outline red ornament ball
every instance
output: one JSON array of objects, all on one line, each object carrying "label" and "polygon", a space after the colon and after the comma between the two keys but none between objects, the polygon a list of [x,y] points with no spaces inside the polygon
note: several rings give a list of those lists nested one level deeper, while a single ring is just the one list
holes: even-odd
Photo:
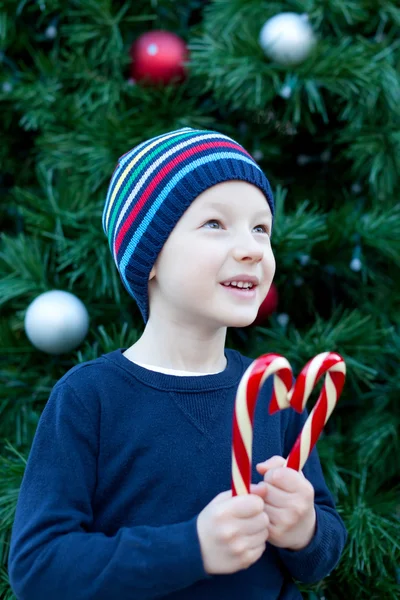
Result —
[{"label": "red ornament ball", "polygon": [[163,30],[154,30],[143,34],[131,45],[130,54],[132,60],[131,67],[131,77],[136,81],[147,82],[151,84],[158,84],[156,83],[168,84],[173,80],[180,83],[186,76],[186,71],[184,63],[188,58],[188,50],[185,42],[175,33]]},{"label": "red ornament ball", "polygon": [[277,289],[274,283],[272,283],[270,288],[266,297],[260,306],[257,316],[255,320],[251,325],[262,325],[271,315],[276,309],[278,305],[279,298]]}]

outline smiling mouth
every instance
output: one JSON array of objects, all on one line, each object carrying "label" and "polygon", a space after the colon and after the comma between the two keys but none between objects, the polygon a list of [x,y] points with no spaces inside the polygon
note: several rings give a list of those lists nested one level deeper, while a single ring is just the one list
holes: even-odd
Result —
[{"label": "smiling mouth", "polygon": [[235,286],[230,286],[232,285],[227,286],[223,284],[219,284],[230,293],[238,297],[246,298],[251,299],[255,297],[256,295],[256,288],[259,287],[255,285],[254,284],[252,288],[243,288]]}]

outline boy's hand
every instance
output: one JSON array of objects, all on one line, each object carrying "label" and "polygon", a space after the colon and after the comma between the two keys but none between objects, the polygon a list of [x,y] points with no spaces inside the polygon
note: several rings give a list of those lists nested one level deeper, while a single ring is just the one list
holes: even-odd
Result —
[{"label": "boy's hand", "polygon": [[232,490],[228,490],[219,494],[202,510],[197,519],[197,529],[205,571],[210,574],[229,574],[247,568],[259,559],[265,550],[268,531],[269,520],[264,508],[266,485],[261,481],[258,485],[252,484],[250,489],[251,493],[232,497]]},{"label": "boy's hand", "polygon": [[257,471],[264,476],[264,480],[267,484],[264,509],[270,520],[268,541],[274,546],[298,551],[308,545],[315,533],[316,521],[316,516],[314,504],[314,489],[312,485],[305,477],[302,472],[298,472],[290,468],[284,467],[285,459],[280,456],[274,456],[264,462],[257,464]]}]

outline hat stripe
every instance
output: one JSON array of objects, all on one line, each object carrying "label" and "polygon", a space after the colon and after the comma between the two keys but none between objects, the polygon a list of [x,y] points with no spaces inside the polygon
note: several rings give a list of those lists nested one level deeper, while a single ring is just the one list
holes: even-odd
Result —
[{"label": "hat stripe", "polygon": [[239,155],[235,152],[221,152],[209,155],[190,162],[183,168],[179,170],[171,180],[167,186],[164,186],[162,190],[151,206],[136,230],[133,234],[123,255],[119,263],[119,268],[121,276],[126,286],[130,287],[129,283],[126,278],[126,268],[132,255],[151,222],[154,216],[166,198],[183,177],[193,170],[204,164],[223,159],[228,159],[233,158],[236,160],[240,160],[258,169],[262,172],[260,168],[256,165],[253,159]]},{"label": "hat stripe", "polygon": [[[163,154],[160,153],[164,148],[169,146],[178,139],[175,139],[166,144],[164,144],[149,155],[149,157],[143,161],[143,166],[135,170],[132,174],[125,188],[122,193],[117,205],[114,206],[113,214],[109,228],[109,240],[113,239],[113,246],[115,243],[115,238],[120,225],[121,221],[130,205],[138,196],[137,196],[140,189],[156,168],[164,161],[174,153],[178,152],[182,148],[194,142],[190,139],[176,145],[171,149]],[[128,197],[126,199],[126,193],[130,188],[131,182],[140,175],[140,171],[158,154],[162,156],[152,163],[141,178],[136,185],[130,192]],[[119,214],[117,223],[114,228],[115,218],[119,210]],[[202,139],[206,136],[204,136],[194,138],[197,140]],[[130,169],[135,164],[136,160],[130,165]],[[119,209],[122,203],[124,203],[120,212]],[[188,137],[180,135],[179,138]]]},{"label": "hat stripe", "polygon": [[[134,164],[145,154],[154,147],[171,138],[180,138],[184,136],[181,130],[167,134],[163,134],[151,140],[151,142],[147,141],[144,142],[127,153],[121,158],[109,185],[109,189],[103,214],[105,215],[104,222],[106,236],[107,234],[106,229],[109,229],[109,220],[111,211],[117,194],[122,185],[126,182],[126,178]],[[121,172],[123,168],[128,161],[130,162],[122,173]],[[186,133],[186,138],[190,131],[189,127],[189,132]],[[161,150],[163,146],[159,149]]]},{"label": "hat stripe", "polygon": [[[160,158],[152,163],[132,190],[130,185],[126,186],[131,190],[128,197],[122,193],[119,202],[119,206],[123,203],[122,208],[119,212],[117,224],[114,226],[115,217],[117,216],[119,207],[115,206],[113,213],[113,217],[109,226],[109,236],[110,248],[114,249],[113,253],[115,257],[120,246],[115,250],[117,234],[119,230],[121,222],[133,201],[137,202],[138,207],[135,216],[139,213],[144,201],[141,196],[140,191],[155,170],[159,168],[161,172],[167,177],[170,170],[167,166],[160,167],[162,163],[167,162],[178,164],[180,162],[177,158],[171,159],[172,155],[193,144],[197,144],[201,141],[209,139],[216,136],[209,133],[205,135],[196,136],[177,145],[172,148],[167,152],[163,153]],[[230,141],[225,143],[226,147],[232,147],[232,142]],[[243,151],[236,143],[235,148],[243,154]],[[214,142],[208,147],[216,147],[216,143]],[[158,180],[164,185],[167,183],[161,181],[161,175]],[[141,194],[147,194],[146,190]],[[250,157],[248,153],[244,151]]]},{"label": "hat stripe", "polygon": [[[188,133],[179,136],[175,136],[174,139],[169,140],[159,145],[145,158],[141,158],[149,149],[144,150],[131,161],[124,174],[124,177],[121,177],[121,182],[126,183],[118,195],[119,197],[112,209],[112,216],[108,228],[108,235],[110,247],[114,246],[116,234],[119,225],[113,226],[117,217],[122,212],[125,214],[130,202],[126,203],[126,198],[133,199],[132,193],[130,193],[133,184],[140,175],[143,170],[145,174],[140,181],[144,182],[149,173],[154,170],[151,165],[152,161],[160,154],[164,153],[169,156],[174,150],[167,152],[164,151],[181,139],[187,137],[192,134]],[[139,159],[142,159],[138,166],[134,170],[133,168]],[[155,164],[159,165],[162,161],[158,160]],[[135,191],[141,187],[137,185]]]},{"label": "hat stripe", "polygon": [[216,160],[215,155],[219,154],[215,152],[216,148],[226,149],[230,148],[235,150],[235,159],[237,154],[245,154],[249,156],[247,152],[241,149],[236,143],[224,141],[215,141],[208,143],[196,143],[196,145],[182,152],[176,157],[168,162],[154,177],[144,191],[132,210],[127,217],[118,233],[115,243],[115,255],[117,256],[126,234],[130,229],[133,222],[140,211],[153,191],[159,184],[165,186],[165,180],[173,169],[180,163],[184,163],[189,161],[193,155],[198,155],[201,153],[207,153],[211,150],[215,158],[211,160]]}]

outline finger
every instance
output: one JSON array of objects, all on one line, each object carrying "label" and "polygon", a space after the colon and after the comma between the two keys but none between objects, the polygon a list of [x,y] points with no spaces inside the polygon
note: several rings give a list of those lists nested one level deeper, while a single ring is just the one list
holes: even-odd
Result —
[{"label": "finger", "polygon": [[250,493],[258,496],[265,500],[265,497],[267,489],[267,484],[263,481],[262,481],[257,484],[251,484],[250,489]]},{"label": "finger", "polygon": [[[290,467],[291,469],[296,471],[297,472],[304,478],[305,478],[305,476],[302,470],[292,469],[294,468]],[[287,460],[286,458],[285,464],[283,466],[287,467]]]},{"label": "finger", "polygon": [[274,527],[282,527],[282,522],[284,518],[284,513],[286,513],[288,509],[283,509],[278,507],[269,505],[265,505],[264,509],[269,518],[270,523],[269,528]]},{"label": "finger", "polygon": [[[266,546],[266,542],[265,542],[259,547],[253,548],[248,550],[247,557],[247,565],[249,566],[253,564],[258,560],[259,560],[264,553]],[[243,568],[247,568],[249,567],[245,567]]]},{"label": "finger", "polygon": [[270,521],[267,513],[264,509],[260,514],[253,518],[239,521],[240,528],[242,535],[254,535],[265,531],[268,528]]},{"label": "finger", "polygon": [[[275,524],[275,523],[270,525],[269,530],[269,535],[270,543],[274,545],[279,545],[275,542],[281,537],[282,533],[282,528]],[[282,547],[281,544],[280,547]]]},{"label": "finger", "polygon": [[276,468],[284,466],[285,462],[286,462],[284,458],[280,456],[276,455],[274,455],[267,460],[256,465],[257,471],[261,474],[265,474],[268,470],[272,468]]},{"label": "finger", "polygon": [[248,547],[251,549],[255,549],[260,547],[267,540],[268,536],[268,530],[266,530],[262,532],[248,537]]},{"label": "finger", "polygon": [[272,469],[266,473],[263,480],[270,484],[287,492],[293,493],[299,490],[299,486],[304,485],[304,477],[298,472],[292,469],[285,467],[281,467],[276,469]]},{"label": "finger", "polygon": [[266,484],[267,488],[265,499],[265,506],[271,506],[286,509],[293,505],[293,495],[285,491],[270,484]]},{"label": "finger", "polygon": [[254,494],[247,494],[243,495],[236,496],[231,499],[233,515],[238,518],[248,518],[253,517],[263,511],[264,507],[264,500],[258,496]]},{"label": "finger", "polygon": [[212,503],[215,504],[219,504],[225,502],[230,498],[232,498],[232,490],[227,490],[222,492],[221,492],[216,496],[213,498]]}]

